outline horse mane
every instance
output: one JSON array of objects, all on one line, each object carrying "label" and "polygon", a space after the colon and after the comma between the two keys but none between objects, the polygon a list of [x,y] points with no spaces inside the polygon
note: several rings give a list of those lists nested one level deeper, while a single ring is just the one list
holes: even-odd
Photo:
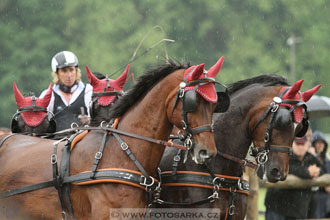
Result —
[{"label": "horse mane", "polygon": [[168,63],[162,64],[157,67],[153,69],[149,70],[138,79],[136,84],[121,97],[116,101],[110,109],[110,113],[109,118],[116,118],[121,116],[145,94],[157,83],[164,78],[173,72],[180,69],[186,69],[191,66],[189,63],[185,64],[182,64],[177,61],[169,60]]},{"label": "horse mane", "polygon": [[229,95],[230,95],[241,89],[253,84],[261,84],[265,86],[271,86],[280,85],[287,86],[289,85],[286,79],[286,78],[283,77],[278,75],[270,75],[265,74],[261,75],[243,80],[238,81],[229,85],[228,86],[228,91]]}]

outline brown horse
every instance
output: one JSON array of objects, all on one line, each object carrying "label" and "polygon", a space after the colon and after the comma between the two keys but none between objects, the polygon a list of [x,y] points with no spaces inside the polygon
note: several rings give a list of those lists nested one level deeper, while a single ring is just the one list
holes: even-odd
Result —
[{"label": "brown horse", "polygon": [[33,96],[24,97],[21,93],[17,87],[15,81],[13,84],[15,100],[18,107],[17,111],[12,118],[11,129],[13,133],[22,133],[32,135],[42,135],[42,134],[55,132],[56,128],[56,125],[53,114],[47,110],[51,98],[52,92],[52,83],[51,83],[47,92],[43,98],[40,98]]},{"label": "brown horse", "polygon": [[[162,181],[161,201],[166,201],[159,207],[188,207],[211,208],[220,208],[221,214],[220,219],[245,219],[248,193],[249,188],[247,182],[243,180],[242,176],[245,166],[257,167],[245,159],[252,142],[256,148],[257,161],[263,163],[265,175],[270,183],[285,179],[287,175],[291,145],[295,135],[301,131],[300,135],[306,132],[306,128],[302,131],[301,124],[305,123],[298,116],[303,109],[302,105],[315,93],[319,86],[311,90],[301,94],[302,100],[298,94],[302,81],[298,81],[290,90],[284,90],[289,86],[284,78],[277,76],[262,75],[256,77],[236,82],[227,87],[231,102],[230,107],[226,113],[214,115],[215,142],[217,146],[218,154],[206,166],[194,164],[189,158],[185,164],[181,162],[177,164],[173,163],[174,156],[182,156],[176,149],[167,149],[161,161],[160,167],[163,172]],[[274,97],[282,96],[282,104],[278,103],[281,107],[275,106]],[[289,112],[295,104],[298,109]],[[267,153],[260,149],[268,146]],[[291,106],[286,104],[286,98],[290,100]],[[272,110],[277,113],[273,116]],[[280,94],[283,90],[285,94]],[[261,173],[260,177],[265,176]]]},{"label": "brown horse", "polygon": [[[120,119],[118,130],[156,139],[167,140],[171,132],[173,125],[194,132],[187,135],[189,140],[188,144],[193,160],[202,164],[217,153],[211,128],[212,114],[217,100],[208,100],[204,97],[192,94],[197,90],[190,91],[190,87],[203,91],[207,89],[214,97],[214,79],[220,69],[222,59],[205,75],[204,64],[191,67],[176,64],[172,62],[150,71],[139,79],[138,83],[118,101],[113,106],[110,117]],[[123,180],[101,179],[97,178],[99,173],[118,171],[119,175],[129,170],[130,177],[139,174],[140,180],[145,180],[146,176],[141,174],[141,170],[130,158],[134,157],[144,169],[147,175],[154,176],[164,150],[162,145],[126,136],[120,136],[121,144],[112,135],[105,139],[105,129],[92,130],[76,145],[71,154],[69,172],[71,177],[84,175],[86,171],[90,171],[95,161],[94,157],[98,157],[99,149],[104,140],[104,150],[97,169],[95,179],[88,178],[84,181],[74,181],[63,178],[71,184],[69,188],[74,217],[78,219],[109,219],[109,208],[133,207],[140,208],[146,205],[145,191],[140,189],[146,189],[149,183],[143,181],[139,184],[128,183]],[[4,204],[15,204],[19,209],[17,213],[25,219],[60,219],[61,207],[56,190],[51,187],[32,191],[7,197],[8,190],[14,189],[52,180],[52,165],[49,160],[54,164],[61,161],[61,171],[67,171],[63,167],[69,161],[60,160],[61,156],[71,149],[62,143],[58,144],[57,156],[52,155],[54,141],[40,138],[15,135],[4,142],[0,149],[0,191],[4,192],[1,199]],[[192,105],[196,106],[194,110],[186,109]],[[54,183],[58,188],[62,185]]]}]

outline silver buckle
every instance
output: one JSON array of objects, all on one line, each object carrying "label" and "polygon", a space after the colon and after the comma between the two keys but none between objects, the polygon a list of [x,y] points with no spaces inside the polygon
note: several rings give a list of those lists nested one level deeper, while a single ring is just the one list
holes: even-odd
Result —
[{"label": "silver buckle", "polygon": [[97,152],[95,155],[95,159],[100,160],[102,157],[102,152]]},{"label": "silver buckle", "polygon": [[151,176],[149,176],[151,180],[151,183],[149,184],[147,184],[147,177],[146,177],[142,175],[141,176],[142,182],[141,180],[140,185],[147,187],[145,188],[152,186],[153,185],[155,181],[153,177]]},{"label": "silver buckle", "polygon": [[57,155],[56,154],[52,154],[51,157],[51,164],[53,165],[57,163]]},{"label": "silver buckle", "polygon": [[121,142],[121,146],[120,144],[122,150],[126,151],[128,149],[128,145],[124,142],[122,144]]}]

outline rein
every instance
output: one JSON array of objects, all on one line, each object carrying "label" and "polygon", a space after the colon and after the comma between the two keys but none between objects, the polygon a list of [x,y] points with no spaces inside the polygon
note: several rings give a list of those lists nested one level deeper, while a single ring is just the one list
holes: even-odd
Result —
[{"label": "rein", "polygon": [[119,134],[130,137],[146,141],[157,144],[162,145],[168,147],[173,147],[179,149],[185,150],[187,149],[186,146],[181,145],[179,144],[175,144],[175,143],[162,140],[155,139],[148,137],[143,136],[127,132],[121,131],[117,129],[111,127],[105,126],[105,127],[101,125],[100,127],[76,127],[68,130],[71,130],[69,131],[86,130],[102,130],[110,132],[117,134]]},{"label": "rein", "polygon": [[249,167],[253,169],[257,169],[258,167],[258,165],[246,159],[240,159],[236,157],[223,153],[218,151],[217,154],[222,157],[237,163],[243,166],[245,166]]}]

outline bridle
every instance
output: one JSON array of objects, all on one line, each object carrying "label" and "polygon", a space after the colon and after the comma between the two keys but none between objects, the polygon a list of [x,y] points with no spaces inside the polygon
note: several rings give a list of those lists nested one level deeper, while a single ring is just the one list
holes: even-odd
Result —
[{"label": "bridle", "polygon": [[[18,122],[18,117],[21,113],[26,112],[43,112],[47,113],[48,118],[51,123],[53,127],[48,129],[47,133],[51,133],[55,132],[56,128],[55,117],[53,113],[53,112],[47,110],[46,108],[39,106],[36,105],[36,98],[33,94],[32,98],[31,96],[32,104],[31,106],[25,106],[21,108],[19,108],[15,114],[12,117],[11,123],[12,127],[12,132],[16,133],[20,132],[14,128],[14,124],[17,124]],[[37,126],[39,125],[43,122],[46,117],[42,120],[40,120],[40,122],[33,126]],[[39,135],[38,133],[37,135]]]},{"label": "bridle", "polygon": [[[271,144],[271,139],[272,133],[274,126],[274,122],[277,114],[279,113],[280,105],[285,104],[289,104],[294,106],[289,109],[290,115],[297,108],[303,106],[306,113],[307,108],[306,103],[302,101],[292,100],[288,100],[282,99],[283,95],[291,88],[287,87],[277,96],[273,98],[273,102],[269,106],[262,117],[255,125],[251,133],[251,137],[252,137],[256,129],[267,117],[270,113],[270,119],[265,133],[264,140],[264,147],[252,147],[251,155],[255,157],[258,164],[263,166],[268,160],[268,154],[270,151],[287,153],[292,154],[292,150],[291,146],[277,145]],[[303,120],[308,120],[308,116],[305,116]]]},{"label": "bridle", "polygon": [[[214,131],[213,127],[213,123],[199,126],[194,128],[189,127],[189,121],[188,123],[187,113],[191,112],[195,112],[197,110],[196,95],[196,90],[201,86],[211,83],[215,83],[225,87],[224,85],[214,80],[214,78],[206,77],[196,80],[190,82],[186,82],[189,75],[192,71],[187,74],[182,83],[180,83],[178,91],[172,109],[172,115],[179,100],[181,100],[182,106],[181,114],[182,118],[181,122],[184,133],[183,135],[180,131],[178,135],[180,140],[184,142],[184,147],[185,145],[187,149],[186,154],[194,147],[193,136],[195,134],[208,131],[213,132]],[[195,86],[192,90],[185,91],[186,87]],[[205,70],[204,69],[205,76],[206,76]]]},{"label": "bridle", "polygon": [[[116,99],[117,99],[125,93],[121,90],[122,91],[105,91],[109,88],[113,88],[110,84],[110,80],[107,76],[106,78],[106,81],[107,85],[103,90],[103,92],[93,92],[91,101],[89,105],[90,112],[90,116],[93,117],[93,114],[92,107],[94,104],[100,97],[105,96],[116,96],[115,100]],[[113,102],[109,104],[111,105]]]}]

